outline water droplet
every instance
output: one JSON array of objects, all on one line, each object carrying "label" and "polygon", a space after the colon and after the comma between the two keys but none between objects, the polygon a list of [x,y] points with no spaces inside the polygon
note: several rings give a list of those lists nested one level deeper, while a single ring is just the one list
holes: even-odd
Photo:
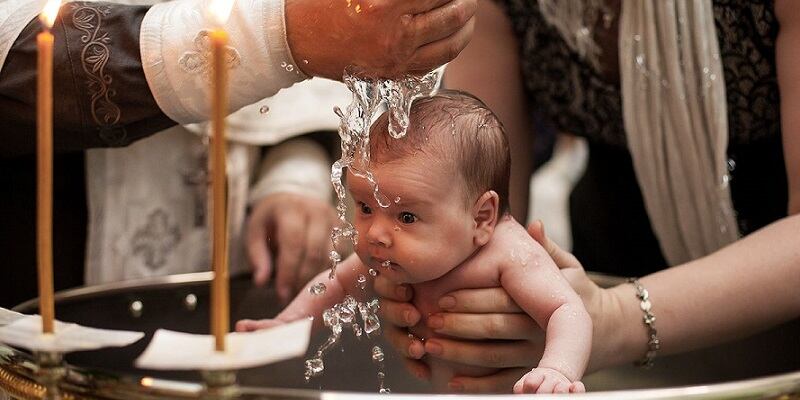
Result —
[{"label": "water droplet", "polygon": [[378,346],[374,346],[372,349],[372,360],[377,363],[378,362],[383,362],[385,357],[383,350]]},{"label": "water droplet", "polygon": [[402,229],[398,226],[396,224],[393,228],[394,231],[399,231]]},{"label": "water droplet", "polygon": [[378,271],[374,269],[370,268],[369,270],[369,274],[374,277],[378,275]]},{"label": "water droplet", "polygon": [[303,62],[305,64],[309,64],[309,61],[306,59],[304,59]]},{"label": "water droplet", "polygon": [[322,359],[318,358],[313,358],[315,359],[306,360],[305,365],[306,372],[306,376],[315,377],[320,375],[324,370],[324,364]]},{"label": "water droplet", "polygon": [[309,292],[313,295],[317,296],[325,293],[327,288],[325,284],[321,282],[319,282],[309,288]]},{"label": "water droplet", "polygon": [[361,274],[357,277],[357,281],[359,289],[363,291],[366,287],[366,277],[362,274]]},{"label": "water droplet", "polygon": [[270,109],[266,104],[259,109],[259,112],[262,114],[267,114],[270,110]]},{"label": "water droplet", "polygon": [[388,388],[380,388],[379,391],[380,394],[390,394],[391,392],[392,391]]},{"label": "water droplet", "polygon": [[396,204],[400,202],[401,200],[401,199],[399,196],[395,198],[394,201]]},{"label": "water droplet", "polygon": [[385,268],[389,268],[391,264],[391,261],[387,260],[381,263],[381,266]]},{"label": "water droplet", "polygon": [[730,158],[727,161],[727,169],[729,172],[733,172],[734,171],[736,167],[736,163],[734,159]]}]

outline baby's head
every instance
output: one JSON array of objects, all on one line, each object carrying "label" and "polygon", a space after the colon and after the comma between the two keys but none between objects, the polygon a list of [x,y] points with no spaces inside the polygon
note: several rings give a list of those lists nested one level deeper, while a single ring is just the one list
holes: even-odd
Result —
[{"label": "baby's head", "polygon": [[360,235],[356,251],[363,262],[395,282],[416,283],[437,279],[452,269],[489,241],[499,218],[508,211],[508,192],[510,169],[510,154],[504,131],[497,117],[478,99],[468,94],[452,91],[440,91],[437,95],[415,101],[411,109],[409,131],[403,139],[393,139],[388,132],[388,114],[384,113],[370,128],[371,162],[368,169],[375,176],[381,195],[391,203],[386,209],[376,202],[369,182],[348,170],[347,184],[356,204],[355,226]]}]

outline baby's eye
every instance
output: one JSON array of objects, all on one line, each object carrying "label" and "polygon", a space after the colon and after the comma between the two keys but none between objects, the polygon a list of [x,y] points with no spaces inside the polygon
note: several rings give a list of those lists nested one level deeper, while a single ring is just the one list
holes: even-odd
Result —
[{"label": "baby's eye", "polygon": [[411,224],[417,221],[418,218],[413,214],[409,212],[402,212],[399,217],[400,221],[404,224]]},{"label": "baby's eye", "polygon": [[362,202],[358,202],[358,204],[363,214],[371,214],[371,209],[369,206]]}]

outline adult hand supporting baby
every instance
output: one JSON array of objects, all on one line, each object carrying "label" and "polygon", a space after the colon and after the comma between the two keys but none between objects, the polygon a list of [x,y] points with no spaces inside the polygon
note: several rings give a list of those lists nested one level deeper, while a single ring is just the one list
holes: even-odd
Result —
[{"label": "adult hand supporting baby", "polygon": [[361,0],[353,3],[328,0],[286,0],[285,5],[287,40],[298,65],[306,74],[340,80],[346,66],[353,65],[363,68],[368,72],[388,77],[409,73],[420,73],[429,71],[455,58],[468,43],[474,28],[474,15],[477,8],[477,0]]},{"label": "adult hand supporting baby", "polygon": [[[544,333],[532,319],[520,309],[502,288],[467,289],[451,292],[440,299],[439,306],[443,311],[438,318],[428,318],[430,328],[453,339],[438,338],[425,341],[424,347],[419,340],[409,338],[405,328],[419,323],[419,313],[409,301],[411,297],[410,289],[395,285],[384,279],[377,279],[375,289],[383,298],[381,302],[384,319],[389,325],[385,330],[388,339],[393,346],[409,358],[406,363],[413,375],[425,378],[428,372],[425,362],[419,360],[425,354],[442,359],[471,365],[502,368],[500,372],[484,377],[454,377],[449,384],[453,390],[468,392],[505,392],[523,375],[539,362],[544,346]],[[528,233],[547,250],[571,285],[581,297],[594,322],[593,348],[587,372],[604,366],[605,354],[610,345],[609,325],[601,323],[614,308],[613,298],[589,279],[581,265],[573,255],[561,249],[546,237],[541,221],[528,226]],[[491,254],[504,254],[512,250],[506,247],[515,240],[495,241],[499,245],[491,251],[483,251],[478,255],[487,255],[469,262],[492,263]]]}]

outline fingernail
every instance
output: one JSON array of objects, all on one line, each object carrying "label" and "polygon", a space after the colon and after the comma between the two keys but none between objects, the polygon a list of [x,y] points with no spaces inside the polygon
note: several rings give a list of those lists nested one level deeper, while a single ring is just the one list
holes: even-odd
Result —
[{"label": "fingernail", "polygon": [[456,304],[456,299],[452,296],[445,296],[441,298],[440,299],[438,303],[438,304],[440,308],[446,310],[454,308]]},{"label": "fingernail", "polygon": [[443,328],[444,324],[444,321],[442,317],[437,315],[432,315],[428,317],[427,322],[428,327],[435,330]]},{"label": "fingernail", "polygon": [[409,354],[412,358],[419,359],[423,357],[425,352],[424,349],[415,351],[415,349],[419,349],[419,347],[414,344],[413,344],[409,346]]},{"label": "fingernail", "polygon": [[448,386],[451,391],[458,392],[463,392],[464,388],[462,384],[458,382],[452,381],[448,383]]},{"label": "fingernail", "polygon": [[399,298],[405,299],[407,295],[407,288],[404,286],[398,286],[396,290],[396,293]]},{"label": "fingernail", "polygon": [[427,353],[434,355],[441,355],[443,350],[442,346],[438,342],[429,340],[425,344],[425,349]]},{"label": "fingernail", "polygon": [[406,323],[410,325],[415,323],[416,322],[414,316],[415,318],[414,312],[410,310],[407,310],[403,312],[404,320]]}]

